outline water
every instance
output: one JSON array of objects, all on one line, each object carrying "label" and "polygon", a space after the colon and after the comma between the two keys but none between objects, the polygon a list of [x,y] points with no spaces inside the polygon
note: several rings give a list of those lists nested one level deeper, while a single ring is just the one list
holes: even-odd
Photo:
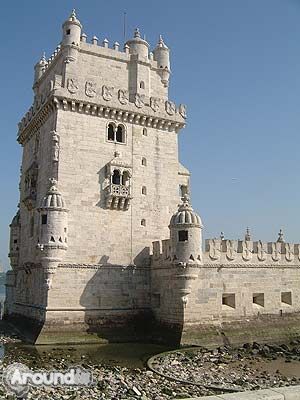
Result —
[{"label": "water", "polygon": [[60,361],[63,360],[70,364],[85,362],[93,365],[100,364],[110,366],[118,366],[130,368],[144,368],[147,360],[154,355],[166,351],[171,350],[171,348],[165,346],[153,344],[129,343],[118,343],[98,345],[83,345],[69,346],[63,345],[59,346],[47,345],[38,346],[28,345],[21,343],[12,343],[0,347],[0,359],[6,356],[10,359],[10,356],[17,357],[24,360],[29,367],[31,364],[38,365],[44,362]]},{"label": "water", "polygon": [[266,371],[270,373],[276,373],[276,371],[278,371],[283,375],[290,378],[295,377],[300,378],[300,361],[294,361],[288,362],[283,358],[278,358],[278,359],[270,361],[260,361],[255,364],[259,370],[264,371]]}]

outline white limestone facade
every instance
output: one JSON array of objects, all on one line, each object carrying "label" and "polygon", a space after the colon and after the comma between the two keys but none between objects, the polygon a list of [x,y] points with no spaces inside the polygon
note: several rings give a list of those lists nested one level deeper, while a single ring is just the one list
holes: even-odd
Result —
[{"label": "white limestone facade", "polygon": [[248,231],[244,240],[208,239],[202,249],[202,221],[190,205],[189,171],[180,163],[178,156],[178,135],[186,121],[186,105],[176,105],[168,96],[170,76],[170,51],[161,36],[153,51],[137,29],[124,46],[94,37],[89,42],[74,11],[63,24],[62,41],[47,61],[44,55],[35,66],[33,104],[19,124],[18,141],[23,147],[19,209],[11,224],[10,257],[12,270],[7,273],[5,319],[32,326],[33,340],[38,343],[104,340],[120,340],[121,333],[127,332],[126,339],[141,338],[141,327],[145,335],[160,338],[163,327],[178,342],[182,342],[183,332],[191,330],[196,341],[205,326],[219,329],[223,323],[254,321],[264,315],[282,318],[286,315],[298,315],[300,308],[300,245],[285,243],[281,232],[277,242],[267,243],[252,240]]}]

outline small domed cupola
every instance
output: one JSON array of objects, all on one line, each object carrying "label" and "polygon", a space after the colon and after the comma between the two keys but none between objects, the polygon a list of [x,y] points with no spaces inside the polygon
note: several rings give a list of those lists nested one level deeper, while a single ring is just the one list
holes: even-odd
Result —
[{"label": "small domed cupola", "polygon": [[50,187],[46,195],[42,200],[40,206],[40,210],[47,209],[47,210],[52,209],[57,209],[61,210],[66,208],[65,206],[65,202],[61,194],[58,190],[56,184],[57,186],[57,184],[56,180],[52,179],[50,181],[51,183]]},{"label": "small domed cupola", "polygon": [[200,216],[194,211],[190,203],[189,195],[185,195],[182,200],[182,204],[180,204],[177,212],[172,217],[169,225],[171,241],[171,256],[173,261],[177,263],[191,264],[196,263],[201,263],[202,257],[202,233],[201,233],[203,226]]},{"label": "small domed cupola", "polygon": [[54,179],[50,179],[50,186],[46,194],[42,199],[38,210],[40,214],[39,225],[39,234],[38,247],[42,253],[41,257],[53,257],[61,261],[63,254],[61,251],[67,250],[68,222],[68,210],[62,196],[57,187],[57,181]]},{"label": "small domed cupola", "polygon": [[134,38],[129,40],[124,45],[129,47],[129,53],[133,55],[139,55],[140,57],[147,58],[148,60],[149,54],[149,45],[147,41],[141,38],[141,36],[140,32],[138,28],[136,28],[134,34]]},{"label": "small domed cupola", "polygon": [[79,46],[79,45],[81,38],[81,34],[82,26],[80,22],[77,18],[75,10],[73,9],[71,14],[69,18],[64,22],[62,26],[63,32],[62,45],[74,45]]}]

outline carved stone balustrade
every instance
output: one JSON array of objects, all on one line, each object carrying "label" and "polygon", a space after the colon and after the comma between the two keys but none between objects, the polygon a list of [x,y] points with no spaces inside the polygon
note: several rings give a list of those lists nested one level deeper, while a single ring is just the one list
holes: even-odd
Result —
[{"label": "carved stone balustrade", "polygon": [[105,190],[106,198],[106,207],[111,209],[128,210],[130,203],[131,196],[130,195],[130,186],[114,184],[110,184],[112,185],[107,186]]}]

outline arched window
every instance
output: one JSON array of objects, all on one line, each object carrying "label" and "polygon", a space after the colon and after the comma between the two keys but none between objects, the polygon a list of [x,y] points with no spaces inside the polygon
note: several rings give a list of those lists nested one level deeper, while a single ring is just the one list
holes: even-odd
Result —
[{"label": "arched window", "polygon": [[147,136],[147,129],[145,128],[143,128],[143,135],[146,136]]},{"label": "arched window", "polygon": [[144,227],[146,226],[146,221],[147,220],[143,219],[141,221],[141,226],[145,226]]},{"label": "arched window", "polygon": [[125,129],[124,125],[120,124],[117,126],[112,122],[111,121],[108,125],[107,130],[107,140],[116,143],[125,143]]},{"label": "arched window", "polygon": [[124,132],[124,127],[122,125],[118,125],[116,133],[116,141],[119,143],[124,143],[125,141],[124,135],[125,137]]},{"label": "arched window", "polygon": [[121,183],[121,181],[120,172],[118,170],[114,170],[112,177],[112,183],[118,185],[122,184]]},{"label": "arched window", "polygon": [[147,165],[147,161],[146,158],[143,157],[142,160],[142,165],[145,166]]},{"label": "arched window", "polygon": [[115,128],[113,124],[111,122],[108,126],[108,140],[110,141],[114,141],[115,139]]},{"label": "arched window", "polygon": [[144,81],[140,81],[140,87],[141,89],[145,89],[145,85]]},{"label": "arched window", "polygon": [[146,186],[143,186],[142,189],[142,194],[145,195],[147,194],[147,190]]},{"label": "arched window", "polygon": [[124,171],[123,173],[122,180],[122,184],[126,186],[129,186],[129,181],[130,177],[128,171]]}]

